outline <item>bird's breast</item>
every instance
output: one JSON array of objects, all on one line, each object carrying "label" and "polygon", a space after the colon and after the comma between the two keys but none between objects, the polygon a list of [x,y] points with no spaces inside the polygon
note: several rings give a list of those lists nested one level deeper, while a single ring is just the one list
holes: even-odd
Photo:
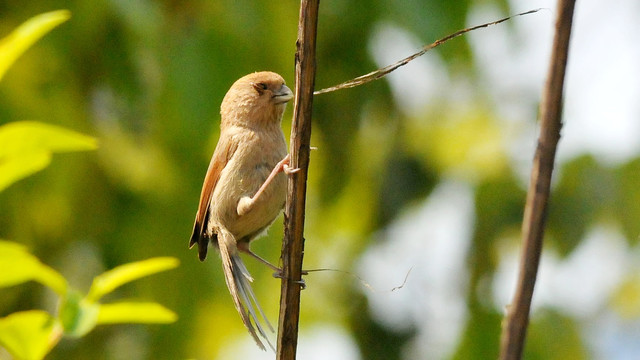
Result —
[{"label": "bird's breast", "polygon": [[214,195],[211,206],[212,214],[223,225],[238,239],[260,232],[274,221],[282,209],[286,198],[287,179],[284,173],[279,173],[267,187],[249,212],[241,216],[237,215],[237,205],[241,198],[247,196],[252,198],[264,183],[275,167],[287,155],[286,144],[283,134],[279,130],[279,134],[261,133],[246,134],[243,140],[238,143],[238,148],[223,171]]}]

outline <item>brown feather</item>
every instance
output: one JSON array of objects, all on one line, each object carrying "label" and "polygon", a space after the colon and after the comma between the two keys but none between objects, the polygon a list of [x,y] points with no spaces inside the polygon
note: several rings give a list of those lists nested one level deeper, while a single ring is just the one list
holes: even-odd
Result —
[{"label": "brown feather", "polygon": [[214,238],[216,234],[207,235],[205,226],[212,195],[216,185],[219,180],[221,172],[233,155],[237,148],[237,144],[225,137],[221,137],[210,162],[205,178],[199,202],[199,205],[189,246],[191,249],[197,242],[200,262],[206,259],[209,237]]}]

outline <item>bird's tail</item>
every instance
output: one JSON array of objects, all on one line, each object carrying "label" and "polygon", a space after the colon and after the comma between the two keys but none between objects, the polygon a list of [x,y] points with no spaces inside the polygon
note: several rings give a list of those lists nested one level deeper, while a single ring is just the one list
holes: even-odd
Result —
[{"label": "bird's tail", "polygon": [[259,318],[258,312],[270,330],[274,332],[273,328],[266,317],[257,300],[250,284],[253,280],[239,255],[234,236],[225,229],[219,229],[218,236],[218,242],[226,284],[232,297],[235,306],[245,326],[256,342],[261,349],[266,350],[262,339],[264,339],[271,349],[275,351],[274,347],[268,338]]}]

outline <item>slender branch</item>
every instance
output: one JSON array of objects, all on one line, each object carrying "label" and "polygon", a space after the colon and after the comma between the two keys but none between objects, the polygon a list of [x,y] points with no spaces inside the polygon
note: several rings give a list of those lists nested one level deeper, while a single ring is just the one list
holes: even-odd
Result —
[{"label": "slender branch", "polygon": [[557,144],[560,138],[563,89],[575,0],[559,0],[557,9],[556,30],[553,43],[550,65],[541,103],[541,128],[532,170],[525,209],[522,230],[523,243],[517,288],[514,296],[513,303],[509,306],[506,321],[503,325],[501,341],[501,360],[518,360],[522,357],[529,318],[530,307],[534,289],[542,247],[548,200]]},{"label": "slender branch", "polygon": [[423,47],[422,50],[411,55],[394,63],[364,75],[355,78],[335,86],[316,91],[313,93],[316,95],[331,92],[342,89],[356,87],[381,78],[385,76],[398,68],[407,64],[411,61],[423,55],[432,49],[452,39],[474,30],[491,26],[496,25],[516,17],[531,14],[539,11],[542,9],[534,9],[514,15],[495,21],[460,30]]},{"label": "slender branch", "polygon": [[319,0],[302,0],[301,2],[295,63],[295,91],[294,112],[292,125],[290,151],[291,157],[291,167],[302,169],[289,177],[287,199],[285,209],[285,229],[281,255],[283,267],[279,320],[278,325],[277,360],[294,360],[296,356],[300,303],[301,279],[304,244],[303,238],[307,176],[310,147],[312,105],[315,78],[316,60],[316,40]]}]

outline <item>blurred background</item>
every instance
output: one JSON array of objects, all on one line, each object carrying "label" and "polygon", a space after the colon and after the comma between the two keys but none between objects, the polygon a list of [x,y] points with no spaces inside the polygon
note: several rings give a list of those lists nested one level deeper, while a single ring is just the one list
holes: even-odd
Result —
[{"label": "blurred background", "polygon": [[[494,359],[498,356],[500,324],[515,287],[521,221],[530,167],[537,139],[537,112],[549,56],[556,2],[409,0],[322,0],[318,30],[317,89],[331,86],[395,61],[456,30],[534,8],[545,10],[455,39],[381,80],[364,86],[318,96],[314,100],[312,146],[306,221],[305,268],[331,268],[355,273],[372,286],[368,287],[352,276],[334,272],[310,273],[302,298],[299,359]],[[68,8],[73,17],[39,41],[12,66],[0,85],[0,124],[27,119],[58,125],[97,137],[98,151],[56,155],[50,167],[0,192],[0,237],[25,244],[45,263],[62,272],[75,287],[86,291],[94,275],[118,265],[155,256],[180,257],[181,267],[122,287],[112,297],[157,301],[178,313],[179,321],[169,325],[120,325],[100,327],[82,339],[64,339],[48,359],[273,359],[274,353],[259,351],[243,327],[228,294],[216,255],[201,264],[187,247],[204,175],[218,137],[220,101],[235,79],[253,71],[273,70],[292,84],[299,5],[298,1],[176,0],[13,1],[0,1],[0,37],[37,13]],[[636,359],[640,357],[640,80],[640,3],[634,0],[609,3],[587,0],[577,2],[565,93],[564,126],[558,156],[544,249],[524,359]],[[34,283],[0,290],[0,316],[26,309],[55,309],[54,295]],[[280,283],[266,267],[247,259],[257,295],[272,323],[277,323]],[[253,244],[254,251],[275,262],[279,256],[283,228],[281,217],[263,238]],[[291,105],[282,121],[286,136],[290,134]]]}]

